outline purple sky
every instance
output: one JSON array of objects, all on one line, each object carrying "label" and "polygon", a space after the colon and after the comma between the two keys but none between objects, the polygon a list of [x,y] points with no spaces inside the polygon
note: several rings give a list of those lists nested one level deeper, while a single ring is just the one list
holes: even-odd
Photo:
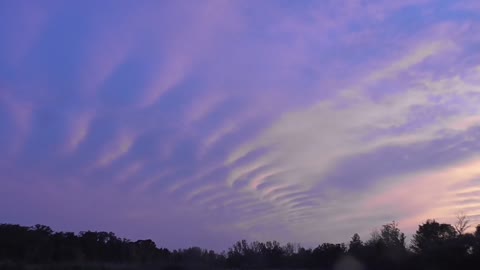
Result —
[{"label": "purple sky", "polygon": [[478,1],[438,1],[430,0],[374,1],[351,0],[339,1],[234,0],[202,1],[50,1],[4,0],[0,4],[0,222],[30,225],[43,222],[56,230],[107,230],[132,239],[151,238],[160,246],[178,248],[194,245],[221,250],[239,239],[292,241],[311,246],[327,241],[344,242],[356,232],[367,238],[372,229],[396,219],[401,229],[410,234],[427,217],[450,223],[455,214],[464,210],[475,222],[480,215],[480,5]]}]

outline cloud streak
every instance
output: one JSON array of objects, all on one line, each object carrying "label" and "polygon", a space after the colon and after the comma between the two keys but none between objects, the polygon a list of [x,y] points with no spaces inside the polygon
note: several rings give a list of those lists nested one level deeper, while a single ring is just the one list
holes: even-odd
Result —
[{"label": "cloud streak", "polygon": [[[386,96],[380,100],[374,100],[369,93],[372,87],[384,83],[402,79],[402,75],[408,70],[414,69],[428,59],[453,47],[449,41],[441,43],[421,45],[406,56],[369,75],[354,87],[341,92],[336,99],[321,102],[308,109],[286,114],[255,140],[241,147],[231,155],[227,163],[236,167],[226,182],[232,184],[254,171],[261,169],[257,177],[253,176],[252,187],[256,187],[264,182],[266,176],[272,175],[267,168],[277,168],[278,173],[274,178],[276,185],[297,184],[308,190],[326,180],[327,173],[335,169],[336,164],[347,158],[377,151],[390,146],[403,147],[431,141],[444,137],[446,133],[466,132],[470,128],[478,126],[477,118],[480,113],[476,105],[479,97],[476,81],[475,71],[471,69],[463,70],[468,74],[474,75],[467,80],[457,76],[431,80],[427,78],[413,78],[409,80],[416,82],[413,86],[405,85],[404,91]],[[284,210],[301,205],[296,200],[310,197],[299,195],[295,189],[290,188],[281,205]],[[396,196],[385,191],[381,191],[389,201],[377,203],[391,209],[396,206],[388,203],[397,203],[401,197],[406,197],[408,190],[394,187],[391,192],[400,191]],[[236,162],[258,148],[270,149],[267,154],[243,165],[235,166]],[[430,115],[423,119],[417,114],[417,110],[426,110],[444,108],[449,114],[438,117]],[[411,211],[422,205],[434,204],[431,200],[423,200],[419,202],[412,202],[406,208]],[[411,215],[415,216],[418,223],[418,213],[405,213],[400,210],[398,218],[403,219]],[[436,195],[445,193],[446,188],[431,193]],[[422,181],[415,179],[413,182],[423,185]]]},{"label": "cloud streak", "polygon": [[[175,248],[194,245],[223,249],[236,239],[279,240],[315,245],[322,241],[345,241],[356,231],[366,235],[374,227],[395,218],[409,231],[424,218],[437,218],[448,221],[454,211],[464,209],[476,216],[478,188],[478,128],[480,124],[480,57],[476,32],[480,23],[474,1],[457,4],[441,1],[364,2],[359,1],[287,2],[267,1],[259,3],[240,1],[210,1],[194,4],[176,2],[108,3],[80,3],[66,6],[55,1],[44,4],[0,3],[0,40],[0,73],[0,126],[1,166],[0,205],[19,205],[17,213],[0,207],[0,214],[13,222],[46,223],[60,229],[98,229],[113,230],[132,238],[147,237]],[[406,200],[412,189],[422,191],[426,195]],[[39,191],[48,193],[48,200],[42,201]]]}]

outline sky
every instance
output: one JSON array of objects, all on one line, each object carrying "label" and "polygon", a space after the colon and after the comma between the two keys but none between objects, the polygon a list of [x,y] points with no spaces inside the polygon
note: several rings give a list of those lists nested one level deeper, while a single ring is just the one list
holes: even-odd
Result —
[{"label": "sky", "polygon": [[66,1],[2,0],[0,6],[0,223],[45,224],[62,231],[109,230],[122,237],[153,240],[161,247],[184,248],[194,245],[223,251],[238,240],[273,240],[315,246],[323,242],[346,242],[357,232],[366,240],[372,230],[395,219],[408,235],[429,217],[448,223],[462,210],[473,222],[480,221],[480,10],[480,1],[432,0],[374,1],[351,0],[299,1],[276,0],[160,1],[107,0]]}]

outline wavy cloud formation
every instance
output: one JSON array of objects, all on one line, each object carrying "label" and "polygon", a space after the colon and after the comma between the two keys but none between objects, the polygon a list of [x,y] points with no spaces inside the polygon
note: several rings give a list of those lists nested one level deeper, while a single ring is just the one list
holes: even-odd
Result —
[{"label": "wavy cloud formation", "polygon": [[8,1],[0,2],[0,40],[0,89],[0,148],[0,214],[5,222],[50,224],[57,230],[111,230],[131,238],[152,238],[160,245],[175,248],[193,245],[223,249],[237,239],[273,239],[314,245],[322,241],[346,241],[355,231],[367,235],[372,228],[396,218],[408,233],[425,218],[435,218],[447,221],[460,209],[478,219],[478,166],[480,115],[480,56],[476,31],[480,25],[476,0],[462,2],[418,0],[394,2],[344,0],[341,5],[336,1],[277,2],[211,1],[192,3],[144,1],[140,3],[83,2],[66,4],[58,1],[39,3]]},{"label": "wavy cloud formation", "polygon": [[[434,208],[435,198],[449,196],[449,190],[455,183],[475,179],[476,174],[457,174],[458,166],[468,171],[475,167],[468,159],[478,153],[473,145],[462,145],[465,139],[458,136],[464,134],[471,141],[475,140],[473,129],[480,124],[478,103],[480,99],[478,84],[480,77],[476,66],[461,70],[460,74],[433,79],[415,76],[414,70],[425,61],[451,48],[450,41],[422,46],[398,61],[368,75],[353,87],[339,93],[337,98],[323,101],[307,109],[285,114],[255,140],[242,146],[232,153],[226,163],[235,167],[227,181],[232,186],[241,181],[250,181],[245,189],[259,195],[263,193],[258,187],[270,180],[279,186],[295,185],[279,196],[281,208],[287,218],[322,207],[325,202],[320,199],[304,208],[301,200],[315,197],[315,192],[302,196],[302,192],[313,189],[324,181],[330,181],[325,187],[317,190],[317,197],[325,190],[325,196],[330,197],[328,185],[337,185],[329,178],[334,170],[349,170],[349,167],[337,167],[340,162],[359,156],[381,152],[384,158],[389,156],[388,149],[394,148],[405,149],[402,158],[409,158],[410,146],[439,141],[435,147],[422,149],[431,153],[443,149],[446,155],[452,149],[465,152],[451,162],[461,162],[450,169],[438,169],[441,173],[432,172],[426,176],[427,180],[422,179],[423,171],[435,165],[433,161],[426,159],[415,162],[425,162],[422,167],[395,172],[402,183],[389,187],[393,181],[388,178],[379,180],[387,182],[372,185],[368,191],[369,200],[376,202],[362,207],[360,198],[353,202],[357,206],[349,205],[350,210],[364,214],[375,212],[378,207],[384,209],[384,216],[398,208],[400,212],[396,218],[409,220],[409,229],[414,229],[410,219],[414,217],[413,222],[430,217],[448,217],[453,212],[416,212],[425,207]],[[411,73],[401,92],[377,97],[370,92],[370,87],[388,88],[391,83],[401,84],[407,70]],[[388,164],[397,160],[376,160],[363,165],[374,171],[386,166],[394,171],[396,167]],[[235,163],[259,148],[269,148],[268,153],[241,165]],[[412,191],[421,192],[421,200],[409,200],[408,204],[398,202],[406,199]],[[319,214],[310,213],[311,220],[319,223],[315,227],[324,227],[323,221],[318,221]],[[356,181],[370,181],[363,176],[345,173],[351,178],[361,178]],[[267,197],[263,199],[277,205],[279,201]],[[428,190],[433,181],[444,182]],[[449,204],[450,210],[459,210],[459,206]],[[309,222],[306,228],[294,228],[303,231],[313,225]],[[273,220],[262,218],[261,222],[273,222]],[[374,190],[387,185],[387,190]],[[338,199],[344,197],[339,190]],[[354,216],[350,211],[347,217]],[[454,137],[455,144],[450,145]],[[337,216],[332,212],[328,216]]]}]

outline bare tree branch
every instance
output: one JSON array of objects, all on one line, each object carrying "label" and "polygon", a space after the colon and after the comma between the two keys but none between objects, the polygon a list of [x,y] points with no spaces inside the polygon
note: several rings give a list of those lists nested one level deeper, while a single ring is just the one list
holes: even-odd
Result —
[{"label": "bare tree branch", "polygon": [[462,211],[456,215],[456,221],[454,225],[455,230],[456,230],[459,235],[463,235],[471,226],[470,221],[467,215]]}]

